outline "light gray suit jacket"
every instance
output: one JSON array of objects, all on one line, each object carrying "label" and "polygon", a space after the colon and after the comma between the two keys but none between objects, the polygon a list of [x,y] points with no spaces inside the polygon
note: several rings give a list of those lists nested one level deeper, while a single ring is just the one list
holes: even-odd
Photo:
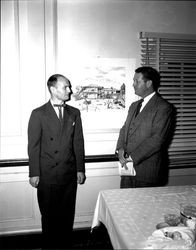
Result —
[{"label": "light gray suit jacket", "polygon": [[135,112],[139,101],[132,103],[129,109],[127,118],[122,128],[121,128],[116,148],[118,150],[122,148],[131,156],[136,172],[136,178],[141,181],[144,181],[148,183],[159,184],[166,181],[168,169],[168,164],[167,143],[172,123],[172,118],[174,118],[174,110],[173,105],[169,103],[157,94],[155,94],[149,101],[140,113],[135,118]]}]

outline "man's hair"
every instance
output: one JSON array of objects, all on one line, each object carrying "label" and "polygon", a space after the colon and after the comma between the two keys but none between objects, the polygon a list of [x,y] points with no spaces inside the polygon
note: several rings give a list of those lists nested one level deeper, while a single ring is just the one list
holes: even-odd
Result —
[{"label": "man's hair", "polygon": [[144,67],[140,67],[135,70],[135,73],[141,73],[143,76],[144,81],[151,80],[152,82],[153,88],[155,91],[159,88],[160,82],[160,76],[159,72],[155,69],[151,67],[147,66],[142,66]]},{"label": "man's hair", "polygon": [[47,82],[47,84],[49,92],[51,92],[50,89],[53,85],[53,88],[56,84],[59,78],[63,78],[67,80],[69,82],[70,82],[66,77],[60,74],[55,74],[51,76],[50,76]]}]

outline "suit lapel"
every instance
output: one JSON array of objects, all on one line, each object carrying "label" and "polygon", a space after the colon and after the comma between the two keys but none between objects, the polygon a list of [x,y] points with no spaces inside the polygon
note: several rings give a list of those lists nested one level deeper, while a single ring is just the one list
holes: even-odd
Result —
[{"label": "suit lapel", "polygon": [[51,102],[49,101],[46,105],[46,114],[48,121],[48,125],[53,131],[54,132],[56,133],[56,131],[59,131],[61,124],[60,126],[60,122],[54,109],[52,106]]},{"label": "suit lapel", "polygon": [[141,112],[142,115],[142,111],[144,114],[147,110],[148,113],[148,111],[153,109],[154,108],[154,104],[155,106],[158,98],[159,98],[157,94],[153,94],[155,95],[153,96],[152,97],[146,105]]},{"label": "suit lapel", "polygon": [[127,119],[127,126],[125,128],[125,141],[127,140],[128,132],[129,134],[131,124],[133,123],[134,117],[135,112],[138,105],[139,100],[138,102],[137,100],[137,102],[133,103],[133,107],[131,109],[130,107],[129,113]]},{"label": "suit lapel", "polygon": [[73,115],[70,111],[69,107],[66,105],[65,109],[64,107],[63,118],[63,124],[62,126],[53,107],[52,106],[51,102],[49,101],[50,102],[46,103],[46,112],[47,126],[56,134],[60,134],[58,135],[62,137],[60,138],[67,138],[67,135],[65,135],[71,131],[68,130],[72,128],[72,127],[75,123],[75,119]]},{"label": "suit lapel", "polygon": [[70,115],[67,107],[68,106],[64,107],[63,118],[63,131],[65,131],[68,126],[69,121],[70,117]]},{"label": "suit lapel", "polygon": [[[156,93],[149,101],[143,109],[134,120],[133,118],[130,125],[131,130],[130,128],[129,131],[129,135],[133,134],[135,131],[140,125],[142,121],[146,121],[146,117],[148,113],[152,112],[152,110],[156,107],[156,103],[158,98],[158,96]],[[137,106],[136,107],[137,109]]]},{"label": "suit lapel", "polygon": [[70,110],[68,105],[66,105],[64,109],[63,121],[62,134],[63,135],[67,133],[69,133],[69,129],[73,128],[72,127],[75,123],[75,119],[73,115]]}]

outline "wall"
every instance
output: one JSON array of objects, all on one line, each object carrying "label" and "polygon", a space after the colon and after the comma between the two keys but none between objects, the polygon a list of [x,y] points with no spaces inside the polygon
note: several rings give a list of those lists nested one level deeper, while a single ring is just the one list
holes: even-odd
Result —
[{"label": "wall", "polygon": [[[131,59],[135,60],[135,67],[140,66],[140,43],[138,37],[140,31],[195,34],[196,12],[196,3],[193,1],[166,1],[146,1],[106,0],[83,0],[65,1],[47,0],[9,1],[3,0],[1,3],[1,52],[1,73],[1,125],[0,158],[27,158],[27,152],[26,148],[27,140],[27,136],[26,129],[31,110],[47,101],[49,96],[46,87],[46,81],[51,74],[59,72],[68,76],[71,80],[78,72],[74,70],[74,66],[78,61],[82,62],[88,58],[107,58],[112,59],[117,58]],[[118,130],[113,135],[115,139],[112,142],[109,134],[105,136],[111,145],[110,150],[114,149]],[[132,83],[132,76],[130,76],[127,84],[131,89]],[[72,64],[73,66],[71,74],[68,69]],[[134,101],[134,96],[130,95],[130,100]],[[86,154],[89,154],[88,149],[88,144],[86,144],[87,149]],[[130,71],[135,70],[130,65]],[[121,117],[122,124],[124,117]]]},{"label": "wall", "polygon": [[[1,137],[0,158],[27,158],[26,147],[27,140],[26,131],[28,120],[31,110],[45,102],[48,98],[48,93],[45,87],[46,79],[53,73],[57,71],[72,77],[71,73],[67,70],[69,64],[74,65],[78,60],[82,61],[88,58],[116,58],[133,59],[136,67],[140,65],[140,46],[138,35],[140,31],[195,34],[196,12],[196,3],[192,1],[143,1],[109,0],[78,0],[68,1],[59,0],[55,1],[31,0],[11,1],[1,1],[1,28],[2,32],[1,41],[2,60],[1,71]],[[28,167],[18,167],[16,168],[0,168],[0,234],[8,233],[40,230],[40,216],[36,198],[36,190],[30,187],[28,180]],[[102,163],[98,164],[87,164],[87,180],[85,185],[79,187],[78,191],[76,212],[75,227],[90,226],[98,193],[102,189],[119,188],[119,177],[116,163]],[[85,134],[86,144],[86,154],[113,153],[118,134],[117,130]],[[178,185],[195,184],[195,169],[170,170],[170,180],[169,185]],[[130,77],[130,86],[133,81]]]},{"label": "wall", "polygon": [[90,57],[132,58],[136,58],[136,65],[140,66],[140,45],[138,37],[140,31],[195,34],[195,22],[196,6],[194,2],[188,1],[128,1],[124,0],[116,1],[109,0],[93,1],[79,1],[58,1],[58,39],[59,49],[58,56],[60,62],[67,60],[76,60],[81,57],[92,56]]},{"label": "wall", "polygon": [[[28,167],[22,167],[4,168],[6,169],[0,168],[0,202],[1,206],[0,213],[0,235],[15,234],[30,232],[40,232],[41,229],[39,207],[38,209],[36,190],[29,185],[28,178]],[[78,187],[74,228],[91,227],[93,215],[98,194],[100,190],[109,189],[119,189],[120,178],[118,174],[117,163],[113,162],[109,163],[87,164],[87,179],[85,185],[79,186]],[[169,185],[196,185],[196,169],[184,169],[176,171],[172,170],[170,172]]]}]

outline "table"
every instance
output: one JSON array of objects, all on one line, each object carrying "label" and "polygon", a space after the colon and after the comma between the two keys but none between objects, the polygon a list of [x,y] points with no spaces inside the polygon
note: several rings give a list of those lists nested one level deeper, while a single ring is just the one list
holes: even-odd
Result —
[{"label": "table", "polygon": [[144,246],[147,239],[156,229],[156,224],[164,221],[164,214],[171,213],[180,214],[180,203],[192,203],[196,204],[196,185],[190,186],[175,186],[159,187],[147,188],[125,189],[116,189],[99,191],[92,224],[92,229],[97,226],[102,222],[106,227],[112,244],[114,249],[144,249]]}]

